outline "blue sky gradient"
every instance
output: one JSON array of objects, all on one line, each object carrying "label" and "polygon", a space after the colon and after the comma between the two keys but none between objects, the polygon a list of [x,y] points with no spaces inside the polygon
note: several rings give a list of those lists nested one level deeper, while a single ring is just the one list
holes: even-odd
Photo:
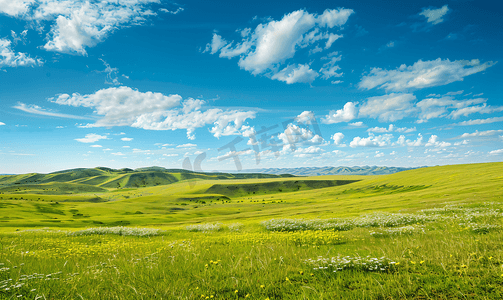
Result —
[{"label": "blue sky gradient", "polygon": [[93,1],[14,0],[0,2],[0,173],[48,172],[81,167],[135,168],[155,165],[170,168],[182,168],[183,162],[199,160],[202,171],[281,167],[378,165],[408,167],[480,162],[503,161],[502,51],[503,47],[502,6],[494,1],[447,0],[443,1],[286,1],[282,2],[258,1],[221,2],[195,1],[172,2],[157,0]]}]

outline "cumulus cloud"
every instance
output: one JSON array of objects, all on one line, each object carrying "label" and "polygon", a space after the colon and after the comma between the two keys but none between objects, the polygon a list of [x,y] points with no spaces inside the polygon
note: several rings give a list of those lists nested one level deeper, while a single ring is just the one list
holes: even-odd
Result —
[{"label": "cumulus cloud", "polygon": [[359,107],[359,117],[369,117],[378,119],[381,122],[391,122],[403,119],[416,111],[414,104],[416,97],[412,94],[398,94],[392,93],[387,95],[372,97],[368,98],[366,102]]},{"label": "cumulus cloud", "polygon": [[357,147],[383,147],[391,144],[391,140],[394,136],[391,134],[387,134],[376,136],[372,133],[369,133],[369,137],[365,138],[358,137],[354,137],[352,141],[350,143],[350,147],[354,148]]},{"label": "cumulus cloud", "polygon": [[158,3],[158,0],[101,1],[85,1],[33,0],[0,0],[0,12],[29,22],[34,22],[43,30],[45,21],[51,23],[51,29],[47,36],[48,42],[42,47],[46,50],[81,55],[87,55],[86,48],[93,47],[104,40],[112,33],[121,28],[144,23],[147,17],[157,14],[148,8],[153,3]]},{"label": "cumulus cloud", "polygon": [[310,146],[306,148],[299,148],[294,151],[295,154],[317,154],[322,152],[324,151],[320,148],[315,146]]},{"label": "cumulus cloud", "polygon": [[418,14],[425,17],[427,22],[433,25],[439,24],[445,20],[443,18],[449,11],[448,5],[444,5],[443,7],[439,8],[423,8],[423,10]]},{"label": "cumulus cloud", "polygon": [[419,60],[411,66],[402,65],[398,68],[394,70],[387,70],[379,68],[373,68],[368,75],[363,76],[358,86],[362,89],[367,89],[380,88],[389,91],[404,91],[412,89],[420,89],[429,87],[445,85],[457,81],[463,81],[464,77],[480,72],[496,64],[492,61],[481,63],[477,58],[470,61],[464,60],[451,61],[448,59],[443,60],[439,58],[431,61],[425,61]]},{"label": "cumulus cloud", "polygon": [[25,53],[15,52],[12,49],[10,40],[0,38],[0,69],[7,67],[30,66],[39,66],[43,65],[43,61],[40,59],[35,59],[31,57]]},{"label": "cumulus cloud", "polygon": [[129,138],[125,137],[120,139],[123,141],[132,141],[133,139],[134,138]]},{"label": "cumulus cloud", "polygon": [[7,125],[5,123],[1,122],[0,121],[0,126]]},{"label": "cumulus cloud", "polygon": [[341,144],[343,139],[344,139],[344,134],[340,132],[334,134],[331,136],[331,140],[332,138],[334,142],[334,145],[339,145]]},{"label": "cumulus cloud", "polygon": [[[311,54],[331,48],[333,43],[343,35],[333,33],[329,30],[339,29],[346,23],[353,10],[340,8],[338,9],[327,9],[321,15],[309,13],[301,9],[285,15],[280,21],[270,20],[266,23],[257,25],[254,30],[248,29],[241,31],[242,40],[238,42],[228,42],[218,34],[214,34],[211,43],[207,44],[205,51],[214,54],[219,53],[220,57],[230,58],[240,56],[238,63],[239,67],[255,75],[263,74],[271,78],[283,81],[289,84],[298,82],[311,83],[319,74],[306,64],[289,64],[285,67],[285,62],[294,57],[299,49],[311,47]],[[329,78],[331,74],[335,74],[336,69],[324,67],[322,73]]]},{"label": "cumulus cloud", "polygon": [[419,133],[417,138],[416,140],[412,140],[406,139],[404,135],[400,135],[400,136],[398,139],[396,144],[401,146],[418,147],[423,145],[422,140],[423,142],[423,138],[422,134]]},{"label": "cumulus cloud", "polygon": [[295,121],[301,123],[306,124],[310,124],[316,121],[314,113],[310,111],[304,111],[295,118]]},{"label": "cumulus cloud", "polygon": [[451,143],[440,141],[438,140],[438,136],[436,135],[431,135],[428,141],[425,146],[428,147],[446,148],[445,147],[451,146]]},{"label": "cumulus cloud", "polygon": [[351,102],[347,102],[342,109],[335,111],[334,110],[330,111],[328,115],[323,119],[322,118],[322,123],[329,124],[344,122],[347,122],[352,120],[356,118],[357,113],[357,109],[355,103]]},{"label": "cumulus cloud", "polygon": [[8,15],[12,17],[16,17],[24,15],[29,9],[30,5],[36,1],[34,0],[0,0],[0,12]]},{"label": "cumulus cloud", "polygon": [[313,132],[308,129],[293,124],[289,124],[285,130],[276,137],[281,140],[283,146],[283,150],[295,150],[298,144],[301,144],[307,142],[313,142],[322,141],[323,139],[317,135],[314,135]]},{"label": "cumulus cloud", "polygon": [[91,134],[87,134],[84,138],[74,139],[77,141],[83,143],[93,143],[99,140],[106,139],[108,139],[108,137],[104,135],[100,135],[92,133]]},{"label": "cumulus cloud", "polygon": [[300,83],[312,83],[319,75],[315,70],[310,69],[309,65],[305,64],[303,65],[290,65],[280,71],[272,76],[271,79],[275,79],[277,80],[286,82],[287,84]]},{"label": "cumulus cloud", "polygon": [[160,93],[148,92],[140,92],[124,86],[99,90],[95,94],[83,95],[76,93],[71,95],[63,94],[48,100],[61,105],[79,106],[93,108],[96,114],[101,117],[93,124],[86,125],[86,127],[99,127],[128,126],[150,130],[169,130],[186,129],[189,140],[195,138],[193,133],[195,129],[209,125],[214,125],[209,131],[216,137],[240,134],[246,120],[255,118],[255,111],[227,110],[213,108],[202,110],[205,101],[190,98],[182,102],[182,97],[178,95],[171,95],[167,96]]},{"label": "cumulus cloud", "polygon": [[101,147],[103,146],[99,145],[95,144],[97,145],[92,145],[89,147],[98,148],[103,148]]}]

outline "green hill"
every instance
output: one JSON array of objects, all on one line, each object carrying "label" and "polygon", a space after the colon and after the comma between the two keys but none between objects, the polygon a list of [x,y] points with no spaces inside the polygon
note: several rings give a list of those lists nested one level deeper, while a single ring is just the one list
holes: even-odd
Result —
[{"label": "green hill", "polygon": [[[322,218],[355,216],[368,212],[382,211],[393,212],[411,212],[426,208],[441,206],[447,203],[478,203],[503,201],[503,163],[477,164],[445,166],[415,169],[389,175],[367,176],[345,176],[337,175],[310,177],[283,177],[276,175],[252,174],[198,173],[183,170],[128,171],[98,168],[73,170],[47,174],[29,174],[0,177],[0,226],[5,228],[46,226],[67,227],[84,227],[100,224],[107,226],[111,224],[178,226],[182,224],[204,222],[232,222],[236,221],[257,222],[277,217]],[[65,174],[68,182],[60,182]],[[52,212],[57,205],[58,215]],[[55,176],[58,181],[48,182]]]}]

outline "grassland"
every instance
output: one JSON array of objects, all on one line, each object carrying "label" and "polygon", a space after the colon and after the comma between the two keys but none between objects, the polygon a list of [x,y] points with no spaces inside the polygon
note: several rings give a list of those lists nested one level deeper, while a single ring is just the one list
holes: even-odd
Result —
[{"label": "grassland", "polygon": [[[0,177],[0,298],[7,299],[352,299],[503,299],[503,240],[501,233],[503,210],[503,163],[491,163],[424,168],[380,176],[335,176],[256,178],[205,178],[195,176],[157,185],[154,180],[138,188],[121,181],[121,187],[111,184],[124,174],[90,176],[54,181],[21,174],[14,180]],[[81,191],[67,185],[103,189]]]}]

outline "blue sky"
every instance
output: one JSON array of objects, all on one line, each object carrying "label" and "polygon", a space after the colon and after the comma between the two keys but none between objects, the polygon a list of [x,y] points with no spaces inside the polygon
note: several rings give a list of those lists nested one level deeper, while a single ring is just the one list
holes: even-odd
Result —
[{"label": "blue sky", "polygon": [[190,1],[172,2],[157,0],[99,1],[0,0],[0,173],[50,172],[70,168],[105,166],[114,168],[156,166],[207,171],[281,167],[374,165],[413,167],[418,166],[503,161],[502,22],[503,7],[494,1],[274,1],[219,1]]}]

